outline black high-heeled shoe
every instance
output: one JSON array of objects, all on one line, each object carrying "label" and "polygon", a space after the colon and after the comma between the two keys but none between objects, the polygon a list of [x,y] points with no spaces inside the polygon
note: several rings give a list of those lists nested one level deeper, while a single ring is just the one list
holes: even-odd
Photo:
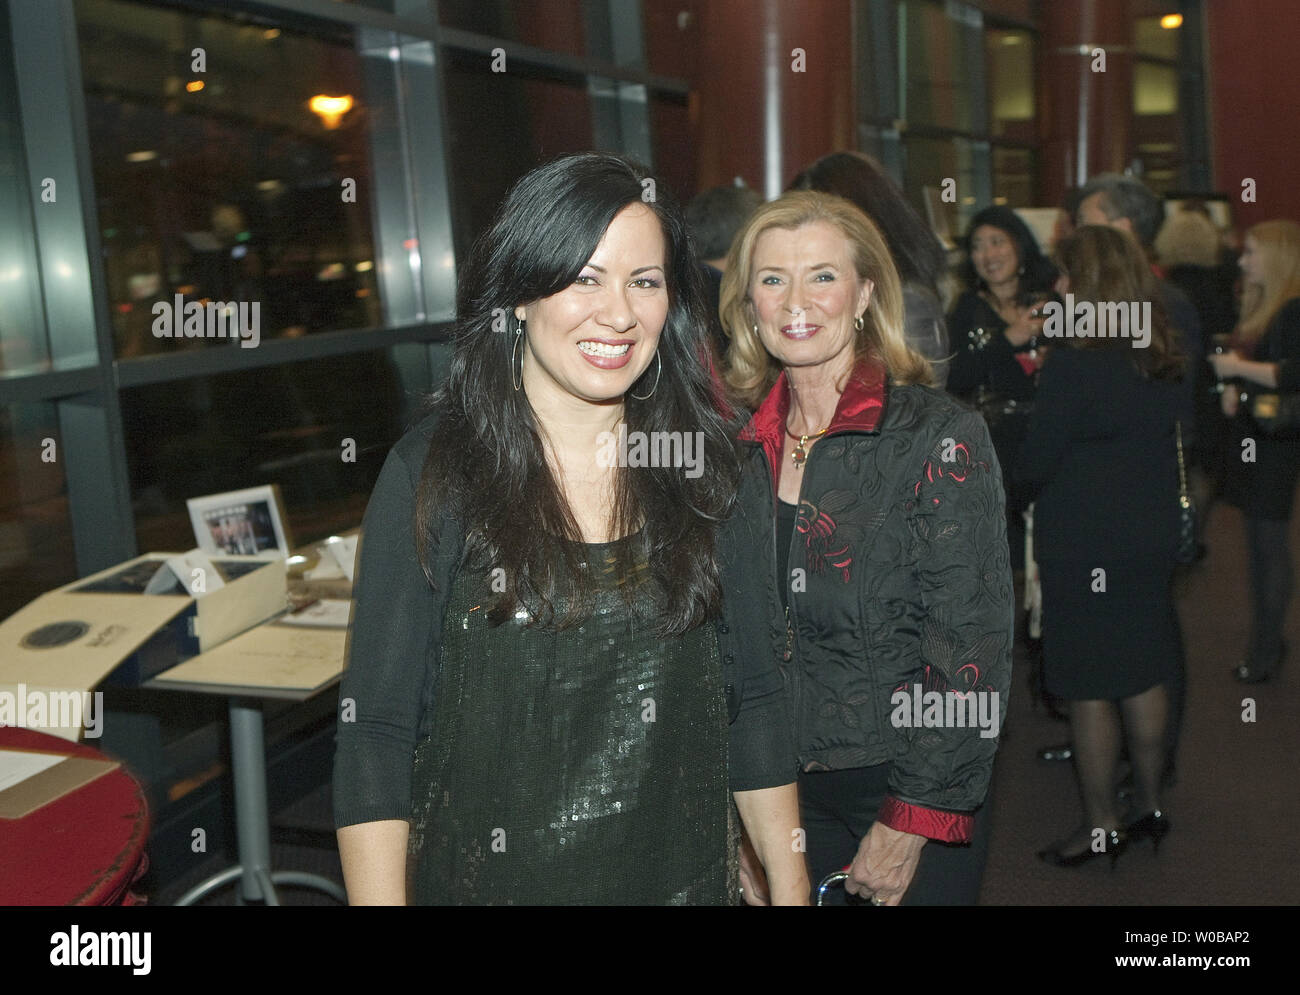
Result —
[{"label": "black high-heeled shoe", "polygon": [[1078,853],[1066,855],[1056,848],[1050,848],[1038,852],[1037,857],[1052,866],[1073,868],[1081,866],[1096,858],[1110,856],[1110,868],[1112,872],[1120,855],[1127,847],[1130,839],[1125,830],[1112,829],[1106,835],[1106,847],[1099,851],[1092,849],[1091,844],[1084,850]]},{"label": "black high-heeled shoe", "polygon": [[1136,840],[1145,836],[1152,841],[1154,852],[1158,854],[1159,845],[1172,828],[1170,822],[1161,810],[1155,810],[1128,824],[1125,828],[1125,832],[1131,840]]}]

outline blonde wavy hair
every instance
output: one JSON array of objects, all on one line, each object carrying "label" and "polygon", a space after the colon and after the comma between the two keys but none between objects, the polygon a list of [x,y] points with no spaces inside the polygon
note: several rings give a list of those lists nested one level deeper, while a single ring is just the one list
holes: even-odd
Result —
[{"label": "blonde wavy hair", "polygon": [[908,346],[904,334],[903,298],[900,280],[884,239],[876,225],[856,207],[842,198],[813,191],[791,192],[758,208],[731,246],[721,284],[720,317],[731,344],[727,354],[726,383],[739,400],[751,409],[757,408],[782,373],[780,363],[768,353],[756,331],[756,321],[749,289],[752,283],[754,250],[760,235],[771,229],[792,231],[813,223],[824,222],[834,226],[850,243],[857,277],[875,284],[860,330],[855,330],[855,360],[870,356],[883,362],[890,380],[896,384],[934,384],[932,367],[926,358]]},{"label": "blonde wavy hair", "polygon": [[1191,265],[1203,267],[1214,267],[1218,261],[1220,245],[1220,232],[1208,217],[1195,211],[1183,210],[1168,216],[1154,242],[1154,248],[1161,264],[1167,266]]},{"label": "blonde wavy hair", "polygon": [[1300,296],[1300,226],[1289,220],[1271,220],[1257,224],[1246,231],[1245,237],[1254,239],[1262,259],[1263,282],[1259,284],[1246,284],[1243,297],[1242,316],[1236,331],[1238,337],[1250,341],[1258,339],[1268,328],[1276,314],[1287,301]]}]

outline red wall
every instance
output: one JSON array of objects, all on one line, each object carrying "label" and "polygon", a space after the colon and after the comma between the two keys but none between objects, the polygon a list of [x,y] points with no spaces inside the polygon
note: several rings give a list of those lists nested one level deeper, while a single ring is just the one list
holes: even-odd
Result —
[{"label": "red wall", "polygon": [[[1212,149],[1216,188],[1232,195],[1236,222],[1241,229],[1260,221],[1279,217],[1300,221],[1300,82],[1295,71],[1300,58],[1300,5],[1294,0],[1211,0],[1206,5],[1209,54],[1209,92]],[[1241,202],[1242,180],[1249,177],[1256,181],[1256,204]]]}]

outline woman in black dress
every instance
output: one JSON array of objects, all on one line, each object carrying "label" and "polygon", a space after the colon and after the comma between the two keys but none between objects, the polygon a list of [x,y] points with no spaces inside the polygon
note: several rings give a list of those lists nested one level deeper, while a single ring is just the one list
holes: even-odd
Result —
[{"label": "woman in black dress", "polygon": [[947,383],[947,391],[977,407],[985,417],[1005,478],[1011,562],[1016,569],[1024,565],[1024,527],[1022,514],[1028,503],[1016,490],[1010,473],[1025,432],[1035,396],[1038,372],[1045,354],[1041,337],[1042,319],[1035,308],[1053,295],[1056,267],[1042,254],[1031,231],[1012,209],[994,205],[975,214],[965,239],[967,258],[962,271],[967,286],[947,319],[954,354]]},{"label": "woman in black dress", "polygon": [[462,272],[455,350],[447,383],[433,398],[432,413],[396,445],[381,473],[365,517],[347,669],[343,679],[335,774],[335,815],[345,878],[352,903],[719,904],[735,901],[737,854],[729,790],[768,875],[774,902],[807,902],[804,857],[790,845],[798,825],[792,754],[776,662],[730,612],[757,596],[736,568],[734,518],[720,530],[734,499],[738,469],[701,360],[706,326],[695,259],[678,209],[662,185],[645,201],[650,176],[620,157],[584,153],[535,169],[516,184]]},{"label": "woman in black dress", "polygon": [[1260,223],[1246,233],[1241,263],[1246,291],[1242,319],[1232,338],[1233,352],[1209,358],[1222,378],[1233,378],[1238,386],[1223,393],[1224,413],[1232,419],[1224,455],[1224,497],[1245,514],[1250,555],[1252,627],[1245,659],[1233,668],[1234,677],[1244,683],[1260,683],[1275,675],[1286,654],[1282,628],[1292,593],[1293,575],[1288,539],[1291,513],[1300,472],[1300,441],[1294,431],[1272,437],[1252,420],[1248,406],[1240,403],[1262,390],[1295,393],[1300,389],[1300,225],[1283,220]]},{"label": "woman in black dress", "polygon": [[[1084,226],[1060,245],[1057,255],[1064,271],[1057,290],[1072,294],[1075,307],[1112,302],[1135,306],[1149,340],[1135,332],[1130,312],[1129,337],[1053,338],[1016,472],[1018,483],[1035,502],[1035,547],[1043,585],[1044,618],[1044,683],[1048,691],[1067,702],[1085,820],[1076,830],[1038,855],[1047,862],[1072,867],[1104,854],[1115,860],[1132,835],[1148,835],[1157,843],[1169,829],[1158,795],[1163,764],[1167,701],[1165,684],[1178,660],[1180,637],[1171,589],[1178,519],[1177,418],[1183,359],[1174,346],[1156,282],[1135,241],[1125,234],[1104,226]],[[1121,741],[1121,714],[1127,751],[1134,770],[1136,814],[1125,821],[1116,809],[1116,777]]]}]

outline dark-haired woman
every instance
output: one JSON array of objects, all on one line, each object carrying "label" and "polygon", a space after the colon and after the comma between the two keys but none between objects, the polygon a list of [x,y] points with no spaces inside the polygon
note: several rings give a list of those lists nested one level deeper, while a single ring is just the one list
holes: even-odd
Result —
[{"label": "dark-haired woman", "polygon": [[[1084,338],[1053,337],[1015,476],[1021,488],[1035,503],[1035,550],[1043,584],[1045,688],[1068,704],[1073,748],[1084,811],[1083,824],[1038,855],[1050,864],[1072,867],[1102,856],[1113,862],[1133,836],[1149,836],[1157,845],[1170,828],[1158,796],[1165,757],[1166,685],[1178,664],[1181,639],[1171,589],[1178,519],[1177,422],[1184,364],[1164,314],[1160,290],[1135,240],[1107,226],[1084,226],[1063,242],[1057,252],[1064,274],[1056,287],[1101,316],[1103,303],[1124,302],[1129,324]],[[1123,734],[1134,775],[1136,811],[1127,819],[1117,810],[1115,786],[1121,743],[1121,715]],[[1061,314],[1061,330],[1074,317]]]},{"label": "dark-haired woman", "polygon": [[728,549],[752,541],[734,518],[719,536],[736,488],[737,468],[700,359],[705,328],[696,267],[679,210],[660,184],[654,202],[642,202],[644,172],[619,157],[585,153],[538,168],[518,182],[474,251],[462,277],[456,345],[447,385],[435,395],[433,413],[391,452],[366,512],[344,698],[335,770],[335,814],[346,884],[353,903],[718,904],[734,902],[737,848],[729,817],[731,791],[777,902],[807,902],[807,871],[791,845],[798,807],[779,674],[738,608],[755,599]]},{"label": "dark-haired woman", "polygon": [[[955,395],[976,404],[985,415],[1003,471],[1009,474],[1024,434],[1044,351],[1041,335],[1043,321],[1036,308],[1051,296],[1056,274],[1054,265],[1042,254],[1031,231],[1013,210],[998,205],[981,210],[972,220],[964,243],[968,255],[962,271],[967,286],[947,319],[955,351],[946,388]],[[1023,563],[1021,513],[1024,506],[1018,499],[1009,476],[1006,481],[1013,565]]]},{"label": "dark-haired woman", "polygon": [[950,358],[949,336],[943,313],[939,285],[946,267],[946,253],[942,244],[906,199],[902,191],[874,159],[862,153],[845,151],[826,155],[799,173],[791,183],[789,190],[812,190],[839,196],[853,204],[877,225],[887,245],[903,287],[904,333],[908,346],[931,361],[935,386],[942,388],[946,385]]}]

